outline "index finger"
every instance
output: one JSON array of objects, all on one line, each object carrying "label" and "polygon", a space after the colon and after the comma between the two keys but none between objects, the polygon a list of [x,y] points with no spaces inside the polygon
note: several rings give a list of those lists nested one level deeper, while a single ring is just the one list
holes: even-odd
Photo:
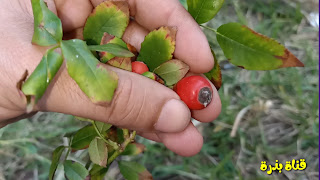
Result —
[{"label": "index finger", "polygon": [[[174,54],[175,58],[182,60],[190,66],[190,71],[197,73],[203,73],[208,72],[212,68],[214,64],[214,60],[212,55],[210,49],[208,42],[204,34],[199,26],[188,12],[183,7],[178,0],[128,0],[130,8],[130,15],[134,17],[135,21],[150,31],[160,27],[161,26],[176,26],[178,29],[176,36],[176,48]],[[95,7],[104,0],[91,0],[91,1]]]}]

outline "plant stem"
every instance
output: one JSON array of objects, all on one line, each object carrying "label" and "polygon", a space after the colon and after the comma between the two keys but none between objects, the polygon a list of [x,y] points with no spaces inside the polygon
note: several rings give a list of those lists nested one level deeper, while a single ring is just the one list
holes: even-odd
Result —
[{"label": "plant stem", "polygon": [[119,149],[118,151],[116,151],[111,155],[112,156],[108,158],[108,160],[107,165],[111,164],[120,154],[120,153]]},{"label": "plant stem", "polygon": [[67,146],[68,149],[64,159],[64,161],[66,161],[71,150],[71,146],[73,138],[72,136],[69,140],[68,147]]},{"label": "plant stem", "polygon": [[130,138],[132,142],[134,140],[136,135],[136,131],[133,131]]},{"label": "plant stem", "polygon": [[122,129],[124,137],[125,138],[129,138],[129,130],[127,129]]},{"label": "plant stem", "polygon": [[[136,135],[136,131],[134,131],[129,135],[128,133],[128,135],[123,143],[121,144],[119,149],[114,152],[111,156],[111,157],[108,158],[108,163],[107,163],[108,165],[112,163],[122,152],[126,149],[127,145],[133,141]],[[125,130],[129,133],[130,132],[126,129],[123,129],[124,132]]]},{"label": "plant stem", "polygon": [[94,122],[93,120],[92,122],[93,126],[100,138],[106,143],[111,146],[117,151],[119,149],[119,145],[115,142],[109,139],[105,139],[98,129],[95,123]]},{"label": "plant stem", "polygon": [[74,116],[75,118],[81,121],[84,121],[92,123],[95,122],[93,120],[89,119],[76,116]]},{"label": "plant stem", "polygon": [[217,30],[204,25],[199,25],[204,28],[212,31],[216,33],[217,33]]},{"label": "plant stem", "polygon": [[68,150],[65,156],[64,161],[66,161],[69,155],[71,148],[69,145]]},{"label": "plant stem", "polygon": [[59,44],[55,46],[50,49],[51,50],[52,50],[56,49],[60,47],[60,44]]}]

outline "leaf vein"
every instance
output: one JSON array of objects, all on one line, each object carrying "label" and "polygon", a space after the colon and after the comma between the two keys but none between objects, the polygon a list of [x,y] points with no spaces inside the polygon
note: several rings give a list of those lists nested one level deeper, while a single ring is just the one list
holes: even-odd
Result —
[{"label": "leaf vein", "polygon": [[240,43],[240,42],[233,39],[229,37],[224,35],[217,31],[216,33],[220,35],[222,37],[226,39],[228,39],[236,43],[237,44],[238,44],[244,47],[253,51],[255,51],[262,54],[269,55],[273,55],[273,54],[268,52],[256,49],[253,48],[242,43]]}]

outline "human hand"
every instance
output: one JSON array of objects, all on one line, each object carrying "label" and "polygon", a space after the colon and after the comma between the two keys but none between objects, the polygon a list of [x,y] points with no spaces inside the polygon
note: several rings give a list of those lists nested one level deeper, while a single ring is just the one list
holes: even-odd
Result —
[{"label": "human hand", "polygon": [[[37,105],[37,110],[65,113],[109,123],[119,127],[137,130],[141,136],[163,143],[169,149],[182,156],[190,156],[199,152],[202,146],[203,140],[201,135],[190,121],[190,116],[202,122],[209,122],[215,119],[220,112],[221,106],[220,100],[217,92],[213,85],[214,93],[212,101],[208,107],[202,110],[189,110],[174,91],[156,82],[137,74],[110,67],[119,75],[119,83],[112,102],[109,106],[99,106],[92,103],[69,76],[64,65],[49,86],[45,94]],[[33,33],[33,16],[30,0],[13,0],[3,2],[0,13],[0,70],[1,74],[0,81],[0,127],[8,123],[28,116],[25,112],[25,106],[15,85],[20,79],[26,69],[31,72],[35,69],[46,49],[46,48],[30,44]],[[152,30],[161,26],[176,26],[178,30],[176,37],[176,48],[174,56],[188,64],[192,73],[204,73],[211,69],[214,61],[206,38],[197,24],[184,8],[180,4],[178,0],[128,0],[130,8],[130,15],[134,17],[125,32],[123,39],[140,50],[140,46],[145,36]],[[86,19],[94,7],[98,5],[103,0],[82,0],[76,3],[71,0],[48,0],[47,4],[53,12],[57,13],[63,24],[65,38],[81,38],[81,30],[85,23]]]}]

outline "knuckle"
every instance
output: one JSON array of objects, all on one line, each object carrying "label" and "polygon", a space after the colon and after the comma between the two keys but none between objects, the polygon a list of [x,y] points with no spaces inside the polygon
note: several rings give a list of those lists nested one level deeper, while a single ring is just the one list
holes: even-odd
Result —
[{"label": "knuckle", "polygon": [[111,105],[111,111],[110,113],[108,122],[118,126],[125,127],[129,125],[134,125],[138,123],[138,122],[141,118],[141,112],[143,111],[145,102],[145,94],[138,92],[140,90],[130,77],[128,77],[123,80],[119,81],[118,89],[116,91],[115,96]]}]

